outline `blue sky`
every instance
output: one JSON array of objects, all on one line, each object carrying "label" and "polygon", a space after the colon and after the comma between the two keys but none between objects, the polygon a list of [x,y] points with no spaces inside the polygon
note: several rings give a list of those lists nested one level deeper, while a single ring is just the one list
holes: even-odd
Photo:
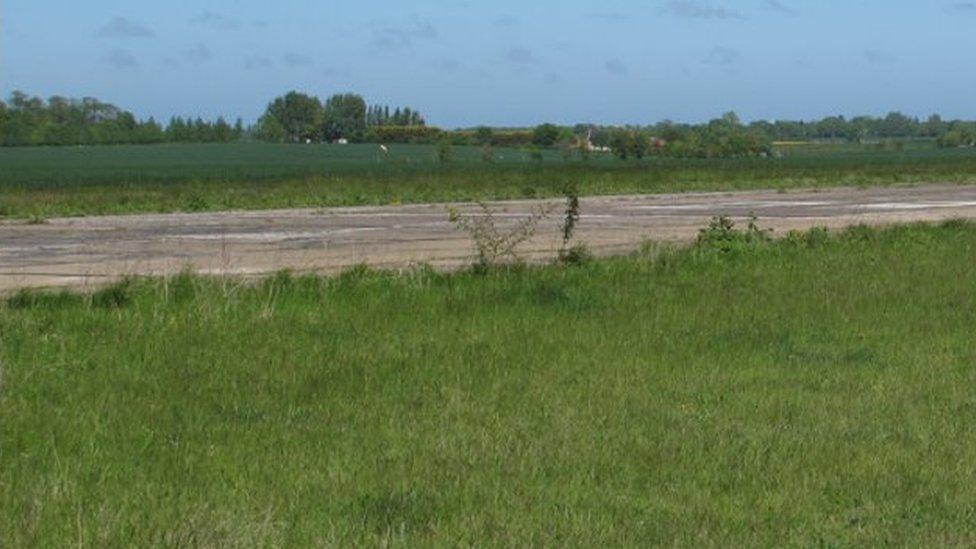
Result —
[{"label": "blue sky", "polygon": [[7,0],[0,4],[0,95],[18,89],[40,95],[95,96],[148,116],[194,115],[257,118],[270,98],[292,88],[323,96],[336,92],[357,91],[373,103],[405,104],[420,109],[433,124],[449,127],[482,124],[525,125],[543,122],[649,123],[665,119],[696,122],[735,109],[744,119],[811,118],[834,114],[881,114],[894,109],[922,117],[936,111],[949,117],[976,118],[976,0],[743,0],[601,0],[523,1],[425,0],[403,1],[219,0],[151,2],[128,0]]}]

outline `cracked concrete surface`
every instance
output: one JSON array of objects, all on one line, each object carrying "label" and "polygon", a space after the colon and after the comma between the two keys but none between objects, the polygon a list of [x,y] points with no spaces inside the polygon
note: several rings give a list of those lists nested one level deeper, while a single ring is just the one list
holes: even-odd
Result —
[{"label": "cracked concrete surface", "polygon": [[[0,293],[20,288],[100,285],[127,275],[166,275],[188,268],[200,273],[255,276],[287,268],[302,272],[335,272],[360,263],[393,269],[425,262],[437,268],[451,268],[471,262],[472,242],[448,221],[447,205],[407,205],[399,206],[89,217],[52,219],[43,224],[0,223]],[[691,241],[713,215],[727,215],[740,220],[755,213],[761,226],[772,228],[776,234],[819,226],[834,228],[863,223],[872,225],[976,217],[976,186],[937,184],[906,187],[814,189],[810,190],[591,197],[583,199],[577,237],[600,255],[635,249],[643,240]],[[500,224],[513,224],[537,207],[549,207],[553,212],[539,227],[535,237],[520,249],[525,259],[538,260],[552,256],[560,244],[561,200],[494,202]],[[476,215],[479,209],[473,204],[456,205],[463,214]]]}]

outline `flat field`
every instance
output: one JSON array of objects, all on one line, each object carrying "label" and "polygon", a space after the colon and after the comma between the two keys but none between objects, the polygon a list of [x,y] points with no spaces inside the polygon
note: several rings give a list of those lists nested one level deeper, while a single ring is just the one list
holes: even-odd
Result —
[{"label": "flat field", "polygon": [[976,245],[976,227],[958,221],[935,227],[855,228],[832,237],[817,231],[769,244],[732,239],[684,250],[649,249],[638,255],[585,264],[446,275],[424,271],[402,276],[356,270],[336,278],[276,277],[257,284],[189,276],[134,282],[91,295],[20,293],[0,304],[0,546],[122,545],[287,546],[370,544],[431,545],[931,546],[976,544]]},{"label": "flat field", "polygon": [[784,146],[778,158],[706,159],[652,159],[622,161],[607,155],[565,159],[560,151],[549,150],[536,154],[526,150],[496,149],[488,163],[479,147],[454,147],[449,163],[438,162],[436,147],[393,145],[389,156],[382,154],[376,145],[276,145],[247,143],[226,145],[181,145],[43,148],[0,148],[0,216],[20,218],[122,213],[394,204],[558,196],[571,183],[584,195],[674,192],[698,190],[738,190],[928,182],[976,183],[976,149],[939,150],[930,144],[910,144],[899,150],[860,146]]}]

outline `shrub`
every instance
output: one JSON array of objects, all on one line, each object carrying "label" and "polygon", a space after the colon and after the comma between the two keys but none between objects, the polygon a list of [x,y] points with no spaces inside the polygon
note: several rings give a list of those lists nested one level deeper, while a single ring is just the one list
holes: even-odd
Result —
[{"label": "shrub", "polygon": [[560,131],[558,127],[549,123],[537,126],[532,135],[532,143],[537,146],[544,147],[552,147],[558,142],[560,135]]},{"label": "shrub", "polygon": [[548,215],[548,211],[542,208],[535,210],[525,218],[516,223],[515,227],[505,230],[496,225],[496,212],[487,203],[479,202],[480,214],[474,215],[464,215],[453,208],[449,210],[449,220],[456,228],[469,234],[474,243],[476,255],[475,271],[483,273],[495,268],[506,259],[519,263],[520,259],[516,253],[516,248],[534,236],[538,223]]},{"label": "shrub", "polygon": [[582,243],[578,243],[566,249],[562,250],[559,257],[560,263],[570,266],[583,266],[593,261],[594,255],[586,245]]},{"label": "shrub", "polygon": [[732,253],[754,248],[758,245],[768,243],[771,239],[771,230],[759,228],[755,215],[751,219],[745,231],[738,229],[732,219],[724,215],[714,217],[706,228],[701,230],[696,241],[696,248],[701,249],[715,250],[721,253]]}]

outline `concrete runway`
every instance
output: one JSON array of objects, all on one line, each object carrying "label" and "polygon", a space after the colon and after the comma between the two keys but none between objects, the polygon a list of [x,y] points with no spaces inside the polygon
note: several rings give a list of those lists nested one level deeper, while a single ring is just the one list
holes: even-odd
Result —
[{"label": "concrete runway", "polygon": [[[388,268],[401,268],[425,262],[439,268],[451,268],[471,262],[472,241],[448,221],[447,205],[409,205],[404,206],[119,216],[53,219],[44,224],[0,223],[0,293],[28,287],[100,285],[127,275],[165,275],[189,268],[199,273],[255,276],[287,268],[300,272],[334,272],[361,263]],[[699,193],[665,195],[596,197],[583,199],[577,237],[597,253],[608,254],[634,249],[644,240],[683,241],[692,240],[713,215],[728,215],[740,221],[754,212],[761,226],[774,229],[775,234],[818,226],[834,228],[863,223],[870,225],[976,217],[976,186],[938,185],[862,189],[846,188],[783,192]],[[537,207],[550,207],[549,217],[541,223],[535,237],[520,248],[522,257],[530,261],[550,258],[559,247],[563,200],[494,202],[500,224],[513,225]],[[457,206],[460,212],[477,215],[479,208],[470,204]]]}]

